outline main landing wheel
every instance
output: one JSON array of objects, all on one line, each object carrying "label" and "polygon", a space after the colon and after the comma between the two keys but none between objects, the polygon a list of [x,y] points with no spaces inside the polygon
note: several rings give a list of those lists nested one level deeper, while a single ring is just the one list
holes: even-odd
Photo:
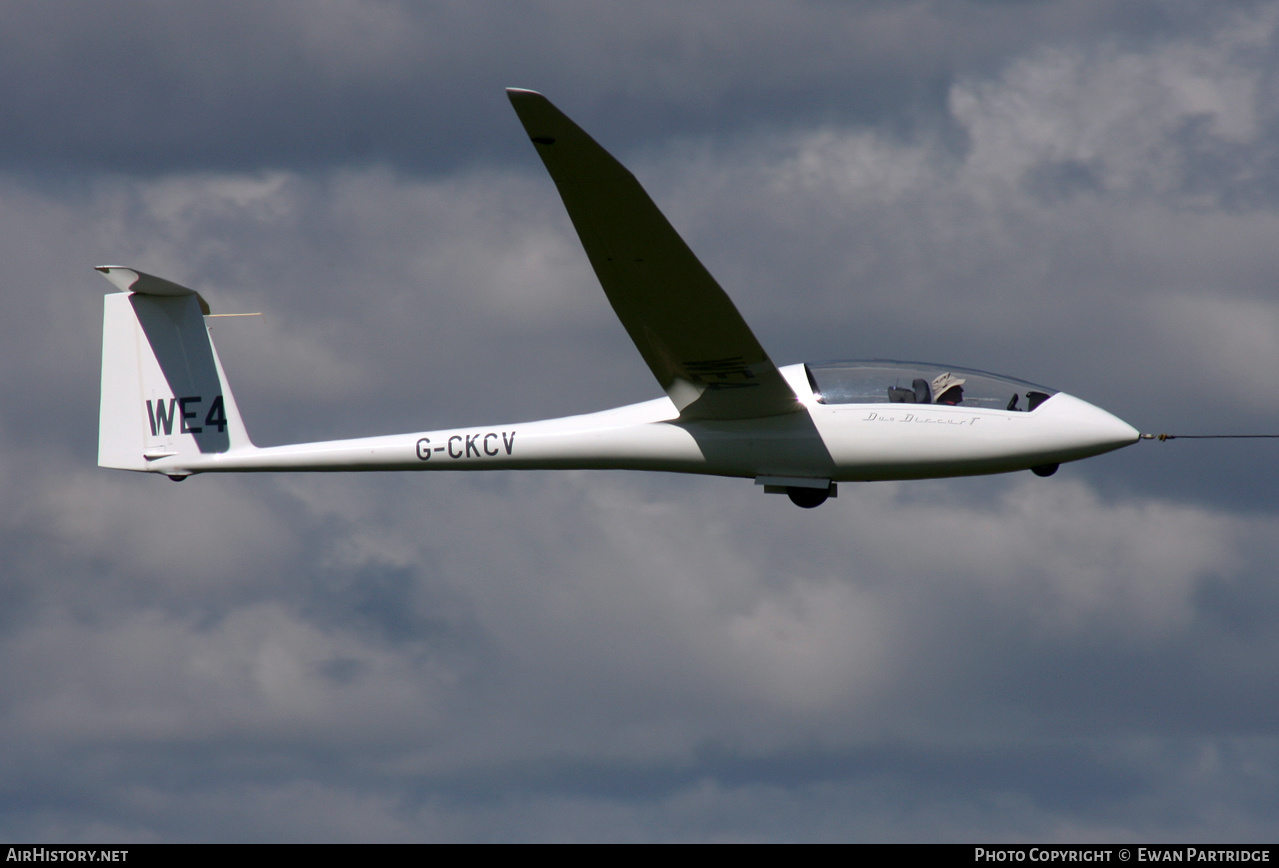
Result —
[{"label": "main landing wheel", "polygon": [[796,506],[807,509],[811,509],[821,505],[829,498],[829,491],[822,489],[798,487],[788,487],[786,491],[789,498]]},{"label": "main landing wheel", "polygon": [[1049,477],[1056,473],[1059,467],[1058,463],[1049,464],[1036,466],[1031,468],[1032,473],[1040,477]]}]

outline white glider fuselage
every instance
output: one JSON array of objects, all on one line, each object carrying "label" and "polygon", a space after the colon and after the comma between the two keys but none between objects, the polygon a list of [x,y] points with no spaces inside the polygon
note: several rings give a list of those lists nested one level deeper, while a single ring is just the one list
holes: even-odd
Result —
[{"label": "white glider fuselage", "polygon": [[550,420],[261,448],[251,443],[208,332],[208,306],[196,291],[120,265],[98,268],[119,291],[105,298],[99,464],[105,467],[160,473],[176,479],[207,472],[417,470],[582,469],[651,470],[753,478],[769,492],[786,493],[800,506],[811,507],[834,495],[838,481],[914,479],[1030,470],[1048,476],[1061,464],[1135,443],[1139,432],[1117,418],[1072,396],[1011,378],[946,366],[882,360],[775,366],[733,304],[628,170],[540,94],[512,88],[507,96],[553,180],[607,298],[667,397],[614,410]]},{"label": "white glider fuselage", "polygon": [[590,414],[546,420],[260,448],[247,443],[224,452],[201,453],[179,450],[180,421],[172,422],[174,434],[149,437],[147,452],[159,456],[146,462],[145,469],[177,477],[206,472],[412,470],[619,469],[679,472],[793,482],[897,480],[1000,473],[1066,462],[1103,453],[1136,442],[1138,431],[1109,413],[1065,393],[1054,394],[1032,412],[962,406],[873,403],[822,404],[807,384],[803,364],[780,369],[804,406],[797,412],[757,419],[683,421],[669,397]]}]

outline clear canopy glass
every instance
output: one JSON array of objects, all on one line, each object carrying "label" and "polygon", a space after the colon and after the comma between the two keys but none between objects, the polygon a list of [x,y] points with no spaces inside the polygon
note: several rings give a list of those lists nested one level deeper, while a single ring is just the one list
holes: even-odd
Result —
[{"label": "clear canopy glass", "polygon": [[[1058,391],[1018,379],[967,368],[929,363],[876,359],[811,363],[805,365],[809,381],[819,402],[826,404],[927,403],[944,403],[998,410],[1032,411]],[[961,396],[952,389],[956,384],[963,391]]]}]

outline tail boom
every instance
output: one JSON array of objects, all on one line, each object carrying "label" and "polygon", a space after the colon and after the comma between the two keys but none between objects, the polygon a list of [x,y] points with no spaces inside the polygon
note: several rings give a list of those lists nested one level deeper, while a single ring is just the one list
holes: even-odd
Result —
[{"label": "tail boom", "polygon": [[681,421],[669,398],[587,415],[531,422],[228,451],[224,453],[175,455],[157,458],[148,469],[176,476],[207,472],[317,471],[324,472],[392,470],[447,471],[557,469],[606,469],[651,470],[749,478],[764,474],[830,478],[830,456],[805,413],[763,420],[710,422]]}]

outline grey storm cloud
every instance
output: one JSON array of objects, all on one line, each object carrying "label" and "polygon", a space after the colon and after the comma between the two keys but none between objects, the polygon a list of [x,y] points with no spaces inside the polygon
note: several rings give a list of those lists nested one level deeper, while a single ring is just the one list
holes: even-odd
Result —
[{"label": "grey storm cloud", "polygon": [[44,171],[121,171],[136,174],[380,162],[418,171],[446,169],[476,158],[508,159],[521,142],[512,142],[508,111],[491,93],[512,84],[572,95],[597,116],[593,129],[643,143],[674,135],[829,120],[871,120],[905,128],[936,109],[957,73],[990,71],[1035,44],[1094,40],[1099,30],[1122,41],[1147,41],[1209,25],[1222,13],[1155,2],[1009,3],[736,3],[731,14],[715,3],[638,2],[623,7],[586,2],[486,3],[317,2],[188,4],[67,2],[55,6],[23,0],[0,9],[0,119],[5,129],[0,161]]},{"label": "grey storm cloud", "polygon": [[0,12],[0,250],[5,254],[0,335],[0,546],[0,830],[11,839],[58,842],[534,840],[1273,841],[1279,774],[1274,446],[1252,443],[1147,443],[1065,468],[1057,475],[850,486],[812,513],[736,480],[616,473],[400,474],[200,477],[179,484],[95,467],[102,263],[132,265],[199,289],[218,312],[262,312],[213,327],[250,433],[262,444],[566,415],[654,397],[659,390],[603,298],[555,192],[500,92],[507,84],[539,88],[629,165],[725,287],[778,362],[881,355],[967,364],[1047,383],[1099,404],[1148,432],[1277,432],[1277,3],[1098,3],[783,3],[493,4],[5,4]]}]

